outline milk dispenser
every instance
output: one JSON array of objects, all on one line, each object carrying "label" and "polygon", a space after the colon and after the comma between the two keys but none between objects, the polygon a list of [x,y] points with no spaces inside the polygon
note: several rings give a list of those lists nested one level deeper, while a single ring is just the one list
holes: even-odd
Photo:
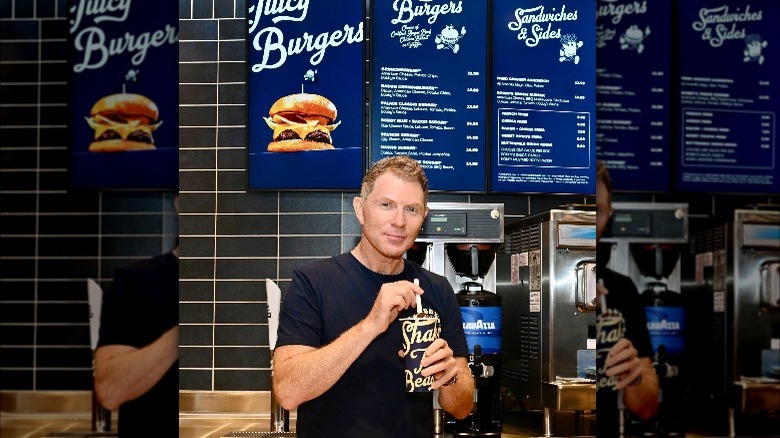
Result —
[{"label": "milk dispenser", "polygon": [[685,433],[684,415],[685,405],[685,330],[686,324],[684,300],[681,292],[681,255],[688,240],[688,205],[684,203],[624,203],[614,202],[611,222],[601,244],[609,247],[609,252],[599,252],[609,257],[607,267],[632,279],[638,290],[646,312],[648,329],[654,352],[653,363],[659,378],[659,406],[655,417],[645,422],[629,417],[629,428],[639,433],[670,435],[680,435]]},{"label": "milk dispenser", "polygon": [[438,394],[434,394],[435,424],[434,434],[450,433],[456,436],[501,436],[501,400],[499,380],[501,361],[501,335],[502,331],[501,298],[494,292],[496,283],[495,256],[497,249],[503,241],[504,225],[503,204],[433,203],[428,204],[430,210],[422,227],[415,244],[407,253],[407,258],[418,262],[425,268],[447,278],[454,290],[461,309],[463,324],[470,353],[469,365],[476,382],[475,404],[472,412],[465,420],[457,420],[443,414],[437,403]]},{"label": "milk dispenser", "polygon": [[[686,262],[685,290],[693,324],[691,336],[702,341],[696,344],[691,359],[691,366],[698,371],[690,380],[693,395],[697,397],[693,406],[701,410],[709,417],[719,409],[728,409],[729,436],[735,436],[735,412],[758,421],[757,413],[775,413],[775,424],[766,428],[779,431],[776,416],[780,408],[780,212],[776,206],[759,206],[755,208],[737,209],[725,218],[718,218],[700,227],[691,234],[690,255]],[[741,422],[741,428],[755,428],[760,421]]]},{"label": "milk dispenser", "polygon": [[[573,411],[577,413],[594,410],[596,406],[595,332],[596,298],[596,208],[592,205],[564,206],[530,216],[506,227],[504,247],[497,257],[498,291],[503,300],[504,322],[502,384],[517,399],[530,406],[543,408],[545,436],[550,436],[554,411]],[[575,420],[574,429],[581,428]]]}]

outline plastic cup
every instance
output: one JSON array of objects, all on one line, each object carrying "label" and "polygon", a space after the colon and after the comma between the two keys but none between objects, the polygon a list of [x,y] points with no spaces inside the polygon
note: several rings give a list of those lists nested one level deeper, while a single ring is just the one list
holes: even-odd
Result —
[{"label": "plastic cup", "polygon": [[427,392],[431,390],[430,387],[435,379],[433,375],[425,377],[421,375],[422,368],[421,363],[425,351],[439,335],[439,318],[425,317],[400,318],[402,325],[403,349],[404,355],[406,391],[411,393],[418,392]]},{"label": "plastic cup", "polygon": [[599,315],[597,318],[596,329],[597,333],[596,360],[597,382],[597,390],[614,389],[619,380],[618,376],[609,377],[605,375],[606,368],[605,363],[608,354],[610,350],[619,340],[623,338],[625,331],[625,322],[622,316],[608,315]]}]

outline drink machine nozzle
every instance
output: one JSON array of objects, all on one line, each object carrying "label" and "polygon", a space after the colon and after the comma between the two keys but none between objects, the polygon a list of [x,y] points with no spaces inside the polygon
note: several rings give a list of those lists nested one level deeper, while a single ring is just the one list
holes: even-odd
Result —
[{"label": "drink machine nozzle", "polygon": [[630,245],[630,255],[636,264],[640,274],[657,280],[668,279],[675,276],[674,272],[677,267],[680,257],[681,249],[679,245],[667,243],[642,243],[636,244],[632,242]]},{"label": "drink machine nozzle", "polygon": [[472,278],[476,278],[478,276],[479,270],[478,249],[476,245],[471,245],[470,248],[471,267],[471,271],[470,275]]},{"label": "drink machine nozzle", "polygon": [[485,378],[492,377],[495,372],[494,367],[483,363],[482,356],[481,346],[478,344],[474,346],[474,353],[473,364],[468,364],[475,378]]}]

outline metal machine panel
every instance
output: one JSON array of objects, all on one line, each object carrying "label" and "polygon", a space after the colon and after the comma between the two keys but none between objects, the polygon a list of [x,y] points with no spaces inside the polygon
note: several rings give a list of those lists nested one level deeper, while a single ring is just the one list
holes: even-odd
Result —
[{"label": "metal machine panel", "polygon": [[[780,260],[780,211],[743,210],[734,211],[734,248],[733,259],[734,267],[733,290],[734,315],[733,324],[733,344],[732,351],[734,359],[731,376],[732,382],[744,377],[762,377],[761,351],[771,349],[771,339],[780,339],[780,302],[763,302],[762,293],[768,298],[777,293],[778,283],[772,282],[773,276],[771,272],[777,269],[777,264]],[[780,346],[774,346],[777,351]]]},{"label": "metal machine panel", "polygon": [[460,241],[472,243],[501,243],[504,239],[504,205],[499,203],[464,203],[430,202],[428,205],[429,211],[418,235],[417,242],[456,242]]},{"label": "metal machine panel", "polygon": [[[522,401],[553,409],[581,410],[582,399],[568,397],[570,387],[565,381],[577,381],[577,351],[588,348],[588,325],[595,325],[595,311],[584,306],[578,306],[578,297],[589,295],[576,290],[592,282],[583,281],[582,268],[584,262],[595,264],[595,208],[591,206],[578,206],[570,208],[553,209],[531,216],[507,227],[505,245],[497,260],[497,290],[503,296],[504,326],[502,381]],[[544,385],[553,383],[558,389],[545,392]],[[578,399],[577,403],[569,406],[567,400]],[[591,389],[595,395],[595,381]],[[577,391],[582,391],[582,386],[576,386]],[[595,291],[595,284],[590,285]]]},{"label": "metal machine panel", "polygon": [[[747,209],[736,209],[730,217],[719,217],[697,228],[691,237],[690,255],[685,272],[684,292],[687,296],[689,325],[691,329],[691,367],[697,370],[688,381],[695,406],[713,410],[729,408],[729,435],[735,435],[735,412],[748,413],[780,411],[780,304],[773,296],[780,294],[775,276],[780,276],[780,213],[775,206]],[[762,362],[768,358],[774,358],[776,364]]]},{"label": "metal machine panel", "polygon": [[[688,203],[648,203],[614,202],[613,207],[613,217],[608,236],[604,236],[601,240],[606,243],[613,242],[608,267],[633,279],[641,292],[645,287],[643,276],[630,252],[630,244],[645,242],[651,242],[657,244],[686,244],[688,240]],[[679,279],[680,275],[678,267],[667,279],[667,285],[670,290],[680,291]]]},{"label": "metal machine panel", "polygon": [[698,409],[709,410],[723,408],[726,399],[727,364],[733,363],[733,357],[727,355],[726,300],[727,279],[733,279],[732,264],[727,263],[727,254],[732,252],[731,225],[715,219],[709,219],[702,224],[692,225],[688,255],[682,261],[682,283],[681,292],[685,298],[687,323],[686,344],[690,369],[695,369],[696,373],[690,373],[686,379],[691,398],[692,405]]},{"label": "metal machine panel", "polygon": [[[447,244],[460,243],[478,243],[501,244],[504,239],[504,205],[500,203],[477,203],[473,204],[444,202],[428,202],[429,211],[419,233],[416,241],[427,244],[426,255],[423,267],[433,272],[446,277],[456,291],[461,289],[464,281],[476,281],[473,279],[464,279],[458,275],[447,257],[445,248]],[[496,276],[494,264],[483,278],[478,279],[486,290],[495,291]]]}]

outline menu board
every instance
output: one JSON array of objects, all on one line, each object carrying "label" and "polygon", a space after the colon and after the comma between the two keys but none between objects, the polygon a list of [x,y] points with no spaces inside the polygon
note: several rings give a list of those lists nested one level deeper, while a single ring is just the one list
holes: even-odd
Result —
[{"label": "menu board", "polygon": [[374,162],[386,156],[407,155],[419,161],[425,170],[431,190],[472,191],[486,191],[486,131],[487,0],[462,1],[432,0],[423,2],[402,1],[372,2],[371,94],[370,98],[371,130],[370,162]]},{"label": "menu board", "polygon": [[596,32],[597,61],[596,66],[596,154],[609,168],[615,190],[641,190],[668,191],[671,179],[670,165],[670,84],[671,38],[669,30],[671,11],[671,0],[660,0],[637,2],[630,0],[598,0]]},{"label": "menu board", "polygon": [[780,173],[778,169],[777,125],[780,68],[780,27],[778,21],[780,2],[773,0],[754,1],[720,0],[692,0],[679,3],[679,117],[680,123],[676,186],[681,191],[701,192],[780,193]]},{"label": "menu board", "polygon": [[296,189],[359,189],[364,171],[363,137],[364,133],[363,23],[364,2],[357,0],[332,1],[324,0],[311,0],[303,2],[270,2],[250,0],[247,14],[248,44],[248,188],[261,190]]},{"label": "menu board", "polygon": [[596,0],[567,2],[543,0],[528,2],[495,0],[492,7],[492,80],[490,192],[595,193],[595,70],[596,66],[595,33]]},{"label": "menu board", "polygon": [[70,126],[71,184],[73,188],[102,190],[123,189],[178,190],[178,7],[177,3],[144,1],[126,2],[96,2],[88,0],[75,0],[68,3],[70,87]]}]

